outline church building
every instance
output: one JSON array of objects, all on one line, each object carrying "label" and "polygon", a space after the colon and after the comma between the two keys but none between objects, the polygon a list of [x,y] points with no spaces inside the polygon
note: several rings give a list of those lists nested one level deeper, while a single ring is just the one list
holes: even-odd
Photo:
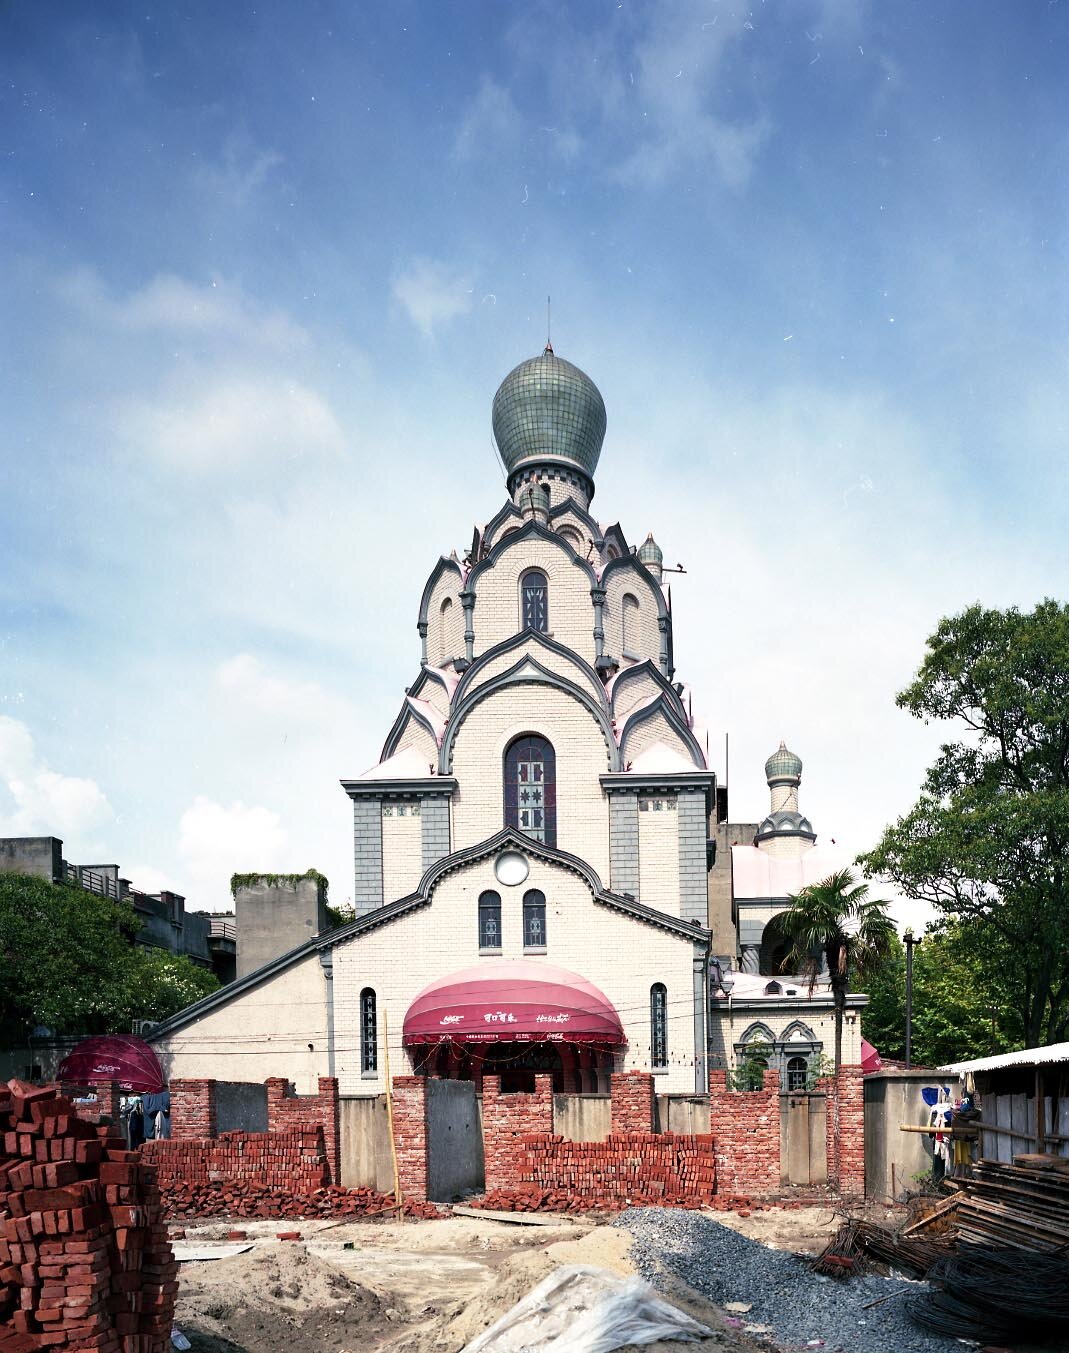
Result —
[{"label": "church building", "polygon": [[[474,1080],[499,1074],[503,1090],[531,1088],[536,1072],[549,1072],[558,1091],[606,1091],[611,1071],[652,1071],[660,1094],[706,1093],[709,1066],[734,1066],[752,1043],[799,1085],[831,1046],[831,998],[826,986],[784,978],[775,918],[791,894],[844,864],[822,849],[797,803],[802,762],[782,745],[765,766],[773,803],[760,824],[732,824],[674,664],[672,601],[653,534],[634,547],[619,524],[603,525],[591,511],[607,415],[592,379],[548,347],[505,377],[493,401],[493,433],[507,475],[508,500],[473,536],[464,558],[445,553],[433,565],[414,614],[419,641],[416,670],[374,767],[341,782],[354,810],[354,921],[326,930],[321,906],[256,910],[238,895],[238,979],[159,1027],[152,1037],[172,1077],[214,1076],[220,1055],[234,1080],[286,1075],[302,1090],[322,1075],[338,1076],[342,1096],[378,1095],[390,1073]],[[859,997],[853,997],[843,1060],[860,1062]],[[240,942],[255,932],[260,963],[243,971]]]}]

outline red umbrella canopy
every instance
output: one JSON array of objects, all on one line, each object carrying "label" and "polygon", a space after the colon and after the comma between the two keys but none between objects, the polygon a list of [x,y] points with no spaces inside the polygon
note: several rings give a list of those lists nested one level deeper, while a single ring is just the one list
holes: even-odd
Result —
[{"label": "red umbrella canopy", "polygon": [[143,1040],[134,1036],[94,1036],[79,1043],[61,1063],[57,1072],[57,1079],[82,1084],[115,1081],[125,1090],[135,1093],[159,1093],[166,1089],[166,1080],[154,1050]]},{"label": "red umbrella canopy", "polygon": [[405,1046],[436,1043],[446,1038],[459,1043],[568,1041],[617,1046],[627,1043],[618,1014],[607,997],[589,981],[574,972],[527,960],[493,960],[434,981],[416,996],[404,1019],[403,1040]]},{"label": "red umbrella canopy", "polygon": [[882,1060],[876,1048],[863,1037],[861,1041],[862,1067],[863,1074],[868,1074],[882,1069]]}]

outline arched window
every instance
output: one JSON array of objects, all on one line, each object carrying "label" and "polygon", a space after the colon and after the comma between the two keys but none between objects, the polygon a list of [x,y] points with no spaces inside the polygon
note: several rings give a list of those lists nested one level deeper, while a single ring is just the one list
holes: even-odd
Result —
[{"label": "arched window", "polygon": [[493,890],[481,893],[478,904],[479,950],[500,950],[502,946],[501,903],[500,895]]},{"label": "arched window", "polygon": [[638,624],[639,616],[639,602],[634,595],[628,593],[623,595],[621,612],[622,634],[622,651],[624,656],[638,656],[639,628]]},{"label": "arched window", "polygon": [[545,633],[549,631],[548,612],[548,586],[546,575],[538,570],[530,570],[524,574],[521,580],[521,628],[528,628]]},{"label": "arched window", "polygon": [[789,1058],[787,1065],[787,1083],[786,1087],[788,1091],[801,1091],[807,1089],[808,1075],[808,1060],[804,1057],[797,1056]]},{"label": "arched window", "polygon": [[363,1073],[375,1073],[378,1067],[377,1044],[377,1007],[375,990],[366,987],[360,994],[360,1007],[361,1069]]},{"label": "arched window", "polygon": [[525,949],[545,948],[547,943],[546,916],[546,898],[540,890],[530,890],[524,894],[523,905],[523,932]]},{"label": "arched window", "polygon": [[506,751],[504,773],[504,823],[550,846],[556,847],[556,805],[555,754],[551,742],[537,735],[523,735],[512,742]]},{"label": "arched window", "polygon": [[655,983],[650,990],[651,1024],[651,1066],[655,1068],[668,1067],[667,1031],[667,993],[664,983]]},{"label": "arched window", "polygon": [[439,611],[438,644],[438,656],[440,664],[444,664],[451,655],[448,650],[450,641],[450,631],[453,613],[453,603],[451,598],[447,597],[442,601]]}]

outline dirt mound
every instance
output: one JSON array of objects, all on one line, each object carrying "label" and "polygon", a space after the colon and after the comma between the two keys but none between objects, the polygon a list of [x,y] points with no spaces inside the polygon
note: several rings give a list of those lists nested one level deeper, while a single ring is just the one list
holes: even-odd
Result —
[{"label": "dirt mound", "polygon": [[291,1353],[296,1345],[326,1353],[352,1353],[373,1348],[390,1328],[380,1297],[311,1253],[302,1244],[285,1242],[264,1244],[247,1253],[221,1261],[182,1263],[180,1271],[181,1285],[175,1319],[190,1340],[195,1353]]}]

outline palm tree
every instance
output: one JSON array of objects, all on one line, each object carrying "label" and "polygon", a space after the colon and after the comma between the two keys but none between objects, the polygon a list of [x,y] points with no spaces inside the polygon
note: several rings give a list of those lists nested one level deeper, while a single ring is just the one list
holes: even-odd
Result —
[{"label": "palm tree", "polygon": [[868,883],[858,882],[847,867],[789,897],[789,909],[779,917],[784,936],[792,946],[783,966],[809,978],[810,996],[826,962],[835,1008],[835,1069],[841,1066],[843,1016],[851,974],[864,975],[890,954],[896,928],[886,912],[887,901],[870,899]]}]

